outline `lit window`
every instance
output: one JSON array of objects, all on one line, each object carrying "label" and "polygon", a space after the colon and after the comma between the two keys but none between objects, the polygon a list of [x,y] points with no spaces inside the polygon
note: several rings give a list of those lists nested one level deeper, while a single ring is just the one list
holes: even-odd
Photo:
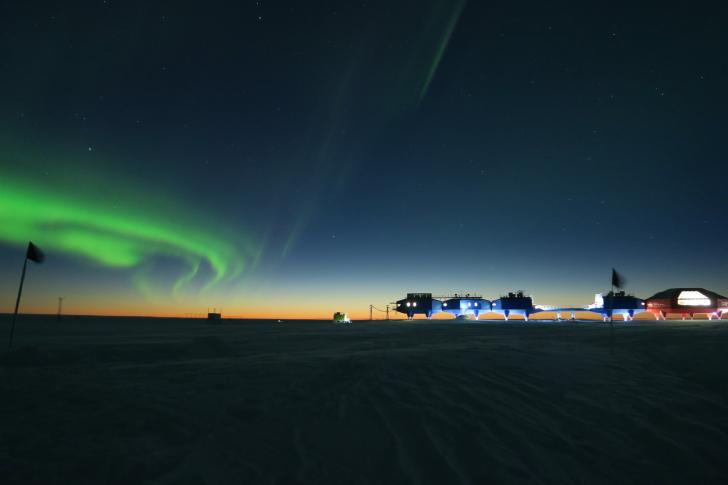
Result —
[{"label": "lit window", "polygon": [[468,302],[468,307],[471,307],[472,305],[472,303],[470,302]]},{"label": "lit window", "polygon": [[711,302],[709,298],[701,293],[697,291],[682,291],[678,296],[678,305],[685,306],[710,306]]}]

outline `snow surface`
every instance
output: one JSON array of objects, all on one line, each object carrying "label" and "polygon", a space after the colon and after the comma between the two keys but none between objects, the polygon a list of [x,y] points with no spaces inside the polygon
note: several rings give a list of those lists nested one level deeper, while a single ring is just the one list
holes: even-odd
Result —
[{"label": "snow surface", "polygon": [[[226,321],[219,325],[184,319],[64,318],[22,316],[12,351],[0,350],[0,483],[15,483],[211,483],[430,483],[434,484],[504,482],[570,483],[728,483],[728,322],[677,322],[637,324],[579,324],[358,322],[345,326],[324,322]],[[9,317],[0,315],[0,337],[8,336]]]}]

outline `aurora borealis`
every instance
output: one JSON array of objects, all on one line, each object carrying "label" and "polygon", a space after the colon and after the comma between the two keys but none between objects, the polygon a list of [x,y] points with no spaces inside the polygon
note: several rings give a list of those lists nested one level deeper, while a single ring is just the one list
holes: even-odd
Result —
[{"label": "aurora borealis", "polygon": [[214,275],[213,282],[239,275],[245,266],[245,261],[233,248],[200,233],[199,229],[178,227],[161,217],[154,218],[139,214],[116,213],[100,208],[93,202],[52,193],[47,190],[32,190],[4,179],[0,184],[0,239],[23,247],[29,239],[43,241],[48,250],[77,255],[106,266],[125,268],[138,266],[147,258],[159,254],[177,257],[189,264],[190,272],[178,282],[190,281],[199,269],[201,262],[208,263]]},{"label": "aurora borealis", "polygon": [[728,206],[720,181],[724,170],[723,132],[728,74],[720,47],[725,41],[721,6],[686,14],[675,7],[595,6],[560,4],[489,5],[465,0],[390,2],[206,2],[82,2],[68,7],[49,2],[5,2],[0,9],[4,48],[0,53],[0,216],[1,312],[11,308],[24,246],[31,239],[47,252],[48,263],[31,270],[26,311],[53,312],[57,296],[65,296],[69,313],[182,315],[220,306],[234,316],[327,316],[337,310],[367,316],[369,303],[382,306],[408,291],[477,292],[489,297],[520,288],[535,295],[536,302],[583,306],[605,287],[613,265],[626,274],[635,293],[642,296],[672,286],[701,286],[725,294],[728,262],[720,256],[728,226],[722,214]]}]

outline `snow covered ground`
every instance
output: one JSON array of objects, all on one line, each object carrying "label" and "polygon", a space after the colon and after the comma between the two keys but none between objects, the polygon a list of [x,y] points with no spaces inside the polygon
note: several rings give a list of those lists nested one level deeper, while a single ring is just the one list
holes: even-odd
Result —
[{"label": "snow covered ground", "polygon": [[[560,483],[727,483],[728,475],[728,322],[675,322],[634,325],[572,324],[382,322],[336,325],[329,322],[226,322],[220,325],[181,319],[66,318],[59,324],[53,317],[21,317],[13,351],[0,350],[0,481],[4,483],[287,483],[485,483],[489,481]],[[0,315],[0,334],[4,348],[9,328],[9,317]]]}]

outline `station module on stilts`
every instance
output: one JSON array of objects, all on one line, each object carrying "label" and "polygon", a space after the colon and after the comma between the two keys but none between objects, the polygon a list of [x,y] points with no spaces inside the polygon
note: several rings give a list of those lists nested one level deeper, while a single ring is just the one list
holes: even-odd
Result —
[{"label": "station module on stilts", "polygon": [[434,299],[431,293],[408,293],[406,298],[398,301],[397,300],[395,309],[396,311],[407,315],[408,320],[412,320],[416,314],[420,314],[424,315],[429,319],[435,314],[442,311],[442,302],[436,299]]},{"label": "station module on stilts", "polygon": [[461,317],[472,316],[477,320],[481,313],[486,313],[491,311],[491,302],[478,295],[472,295],[468,293],[463,296],[456,293],[451,297],[446,298],[442,305],[442,311],[454,315],[456,318]]},{"label": "station module on stilts", "polygon": [[528,320],[528,318],[535,310],[532,297],[524,295],[524,292],[520,290],[516,292],[510,292],[506,295],[494,300],[492,304],[492,310],[493,312],[502,314],[507,320],[512,315],[522,315],[524,319]]}]

